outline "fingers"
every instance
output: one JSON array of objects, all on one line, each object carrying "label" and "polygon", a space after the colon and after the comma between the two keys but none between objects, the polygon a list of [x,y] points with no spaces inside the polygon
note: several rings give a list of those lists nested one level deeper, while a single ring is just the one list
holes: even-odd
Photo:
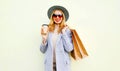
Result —
[{"label": "fingers", "polygon": [[43,26],[41,29],[41,36],[43,33]]},{"label": "fingers", "polygon": [[47,35],[49,31],[47,26],[45,26],[43,27],[42,25],[41,30],[41,35]]},{"label": "fingers", "polygon": [[68,26],[67,25],[62,29],[67,29]]}]

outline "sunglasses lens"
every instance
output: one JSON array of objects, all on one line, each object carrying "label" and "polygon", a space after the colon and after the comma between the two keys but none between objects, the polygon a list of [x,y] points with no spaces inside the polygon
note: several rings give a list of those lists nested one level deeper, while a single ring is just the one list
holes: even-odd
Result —
[{"label": "sunglasses lens", "polygon": [[60,14],[53,14],[53,17],[56,18],[57,17],[62,18],[64,16]]}]

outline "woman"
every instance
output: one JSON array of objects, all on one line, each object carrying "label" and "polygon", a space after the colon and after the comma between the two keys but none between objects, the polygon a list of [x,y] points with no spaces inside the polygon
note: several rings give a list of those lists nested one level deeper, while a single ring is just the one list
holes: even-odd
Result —
[{"label": "woman", "polygon": [[44,61],[45,67],[45,71],[70,71],[70,57],[69,53],[73,50],[73,46],[71,37],[72,35],[70,29],[69,30],[68,25],[67,27],[65,23],[68,19],[69,15],[68,11],[63,7],[61,6],[51,6],[53,7],[49,8],[48,12],[48,16],[50,20],[49,27],[49,33],[48,31],[47,35],[42,35],[42,42],[40,48],[41,52],[44,53],[45,53],[45,63]]}]

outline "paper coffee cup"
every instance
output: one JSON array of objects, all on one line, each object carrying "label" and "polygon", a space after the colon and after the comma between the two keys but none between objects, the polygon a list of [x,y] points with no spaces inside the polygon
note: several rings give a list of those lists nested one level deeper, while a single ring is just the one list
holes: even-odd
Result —
[{"label": "paper coffee cup", "polygon": [[43,35],[47,35],[48,31],[48,25],[47,24],[43,24],[41,30],[41,34]]}]

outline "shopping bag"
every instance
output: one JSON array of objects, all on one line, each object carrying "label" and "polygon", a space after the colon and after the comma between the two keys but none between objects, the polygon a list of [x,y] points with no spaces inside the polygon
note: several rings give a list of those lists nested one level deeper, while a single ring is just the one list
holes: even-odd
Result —
[{"label": "shopping bag", "polygon": [[79,36],[75,29],[71,29],[72,35],[72,39],[74,48],[72,52],[70,54],[74,60],[82,59],[83,58],[87,56],[88,56],[88,54]]}]

